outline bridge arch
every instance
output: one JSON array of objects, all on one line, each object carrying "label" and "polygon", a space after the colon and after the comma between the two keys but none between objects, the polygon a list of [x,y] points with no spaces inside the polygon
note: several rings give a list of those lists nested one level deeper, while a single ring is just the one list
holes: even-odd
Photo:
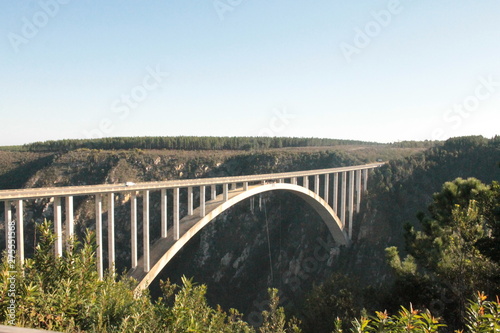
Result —
[{"label": "bridge arch", "polygon": [[213,200],[207,203],[206,215],[202,217],[199,216],[199,208],[195,209],[192,216],[187,216],[181,220],[180,227],[181,235],[178,240],[174,240],[172,233],[166,238],[159,239],[152,245],[151,252],[151,262],[154,264],[148,272],[144,272],[142,268],[142,262],[143,258],[140,258],[137,267],[129,271],[129,275],[139,281],[136,290],[145,289],[158,275],[168,263],[189,241],[193,237],[202,229],[219,215],[236,204],[246,199],[262,193],[273,191],[286,191],[294,194],[301,198],[317,212],[327,226],[332,236],[337,243],[341,245],[347,245],[349,241],[345,234],[342,222],[327,202],[318,194],[304,187],[297,185],[285,183],[272,183],[268,184],[250,186],[246,191],[240,189],[232,192],[229,196],[228,200],[224,202],[222,194]]}]

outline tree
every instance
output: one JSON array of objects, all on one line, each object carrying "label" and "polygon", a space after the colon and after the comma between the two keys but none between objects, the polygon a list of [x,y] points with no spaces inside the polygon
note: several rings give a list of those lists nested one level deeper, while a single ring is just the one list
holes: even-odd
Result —
[{"label": "tree", "polygon": [[[419,301],[425,302],[426,297],[428,306],[439,304],[448,323],[452,326],[461,326],[461,319],[466,315],[467,300],[472,298],[478,289],[494,294],[500,292],[500,285],[497,277],[500,272],[500,266],[484,253],[479,245],[492,237],[491,219],[496,215],[492,211],[500,202],[495,203],[496,195],[492,190],[496,185],[488,186],[473,178],[466,180],[459,178],[451,182],[444,183],[442,191],[433,195],[433,203],[429,206],[430,217],[422,213],[418,215],[422,230],[417,230],[413,227],[407,226],[406,243],[409,254],[402,262],[394,248],[387,249],[389,263],[397,275],[395,286],[403,286],[402,291],[404,295],[413,295],[415,290],[419,290]],[[423,284],[426,288],[416,289]]]},{"label": "tree", "polygon": [[[232,308],[228,313],[218,307],[214,309],[207,304],[205,285],[196,285],[189,279],[182,277],[183,286],[178,286],[167,281],[161,282],[163,294],[156,302],[152,302],[148,292],[135,292],[136,281],[109,271],[101,281],[95,268],[95,252],[96,248],[94,234],[87,231],[84,243],[72,242],[62,257],[56,257],[53,250],[56,237],[52,231],[51,223],[46,221],[37,227],[40,237],[33,259],[26,259],[23,267],[17,266],[15,278],[15,283],[12,282],[12,269],[5,255],[0,273],[0,323],[17,326],[53,330],[64,332],[97,332],[101,333],[122,332],[232,332],[253,333],[255,329],[242,320],[242,315]],[[296,319],[287,322],[283,307],[278,307],[279,301],[276,290],[270,290],[270,303],[269,310],[263,312],[264,322],[259,332],[300,333]],[[9,305],[15,303],[14,315],[11,320]],[[15,291],[11,292],[12,284],[15,284]]]}]

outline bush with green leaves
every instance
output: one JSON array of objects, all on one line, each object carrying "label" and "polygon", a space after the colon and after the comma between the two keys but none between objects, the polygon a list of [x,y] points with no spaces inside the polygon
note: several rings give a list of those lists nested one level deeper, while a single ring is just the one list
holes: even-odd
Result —
[{"label": "bush with green leaves", "polygon": [[421,228],[407,226],[406,239],[406,246],[409,253],[405,259],[400,259],[398,250],[393,247],[386,250],[388,261],[397,276],[393,295],[400,295],[394,299],[398,304],[412,302],[419,307],[428,307],[438,304],[448,325],[457,328],[463,326],[468,300],[472,298],[477,290],[483,290],[490,294],[498,294],[500,290],[500,283],[498,279],[500,272],[500,264],[493,259],[499,255],[497,246],[485,246],[498,242],[498,210],[500,206],[500,193],[497,181],[488,186],[474,178],[464,179],[459,178],[444,184],[441,191],[434,194],[432,203],[429,208],[430,217],[423,213],[418,214]]},{"label": "bush with green leaves", "polygon": [[[447,329],[446,325],[442,324],[440,319],[433,316],[429,310],[422,311],[414,310],[410,303],[410,308],[401,307],[401,310],[395,315],[389,315],[387,311],[381,312],[376,312],[375,316],[369,317],[361,317],[352,321],[349,331],[355,333],[367,333],[384,332],[401,333],[405,332],[424,333],[442,332]],[[463,319],[466,324],[466,330],[455,330],[454,333],[487,333],[500,332],[500,301],[497,296],[496,301],[489,301],[484,293],[478,292],[475,301],[470,301],[466,311],[466,315]],[[333,333],[343,333],[342,321],[337,318]]]},{"label": "bush with green leaves", "polygon": [[[8,308],[11,303],[11,299],[15,299],[15,326],[36,328],[67,332],[215,332],[255,332],[254,328],[242,320],[242,315],[232,308],[228,314],[219,307],[215,309],[209,306],[206,299],[206,285],[196,285],[190,280],[184,277],[182,287],[168,282],[161,282],[163,294],[157,301],[152,302],[148,291],[139,292],[135,291],[136,281],[125,276],[119,276],[113,272],[108,272],[102,280],[99,279],[96,268],[95,252],[96,248],[94,233],[87,232],[84,242],[71,242],[62,257],[55,256],[54,247],[56,237],[52,231],[51,223],[46,221],[37,227],[39,239],[33,258],[25,260],[23,267],[17,266],[15,273],[15,293],[9,291],[12,280],[13,272],[5,255],[0,274],[0,322],[7,325],[12,324]],[[278,306],[279,300],[276,289],[269,289],[270,303],[269,310],[263,312],[264,321],[259,329],[259,333],[277,332],[286,333],[301,332],[295,319],[287,323],[283,308]]]}]

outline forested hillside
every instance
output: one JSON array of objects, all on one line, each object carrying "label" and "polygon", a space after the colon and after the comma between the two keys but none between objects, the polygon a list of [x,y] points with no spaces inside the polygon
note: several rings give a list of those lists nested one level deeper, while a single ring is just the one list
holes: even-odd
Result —
[{"label": "forested hillside", "polygon": [[[458,318],[457,314],[452,312],[452,306],[456,306],[453,295],[458,292],[447,287],[446,279],[436,280],[427,280],[428,285],[407,283],[405,288],[401,289],[401,277],[389,264],[386,257],[386,247],[395,246],[403,259],[412,244],[408,241],[413,237],[406,230],[420,230],[426,226],[422,223],[423,217],[431,214],[427,209],[434,201],[433,194],[442,191],[444,182],[451,182],[460,177],[464,179],[473,177],[485,184],[489,184],[500,179],[500,136],[489,140],[482,137],[462,137],[448,140],[443,146],[430,149],[423,154],[392,161],[376,171],[370,182],[368,200],[364,200],[362,212],[356,218],[356,222],[359,226],[356,243],[349,250],[345,257],[338,259],[333,276],[316,290],[305,307],[305,317],[310,316],[308,321],[312,325],[325,316],[345,315],[356,316],[364,308],[372,311],[376,309],[386,309],[393,313],[398,311],[400,305],[407,305],[411,302],[415,305],[429,308],[435,315],[445,317],[450,321],[452,317]],[[324,298],[325,292],[331,292],[335,300],[329,303],[317,300]],[[334,324],[329,323],[319,332],[330,332]],[[419,272],[425,275],[425,270],[419,267]],[[323,311],[317,311],[319,303]],[[429,290],[435,290],[431,297]],[[394,251],[389,257],[394,258]]]},{"label": "forested hillside", "polygon": [[[180,136],[176,137],[121,137],[94,139],[78,139],[38,142],[27,144],[20,147],[5,147],[5,149],[29,151],[34,152],[49,152],[68,151],[81,148],[110,150],[129,149],[162,149],[185,150],[248,150],[278,148],[301,147],[330,147],[352,145],[361,146],[374,145],[383,145],[375,142],[367,142],[356,140],[349,140],[318,138],[276,137],[209,137],[187,136]],[[399,148],[428,148],[433,146],[439,142],[434,141],[423,141],[419,142],[415,141],[405,141],[387,145]]]}]

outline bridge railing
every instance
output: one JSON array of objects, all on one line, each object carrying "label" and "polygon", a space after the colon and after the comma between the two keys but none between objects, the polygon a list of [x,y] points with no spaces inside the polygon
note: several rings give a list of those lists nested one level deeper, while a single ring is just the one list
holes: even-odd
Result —
[{"label": "bridge railing", "polygon": [[[95,213],[97,252],[97,265],[99,276],[103,277],[103,203],[107,203],[108,259],[109,270],[115,266],[115,194],[130,194],[131,252],[131,267],[136,268],[138,253],[137,239],[138,235],[137,220],[138,211],[136,199],[142,195],[143,211],[142,215],[144,271],[148,271],[150,267],[149,259],[150,233],[150,191],[160,191],[161,227],[160,238],[166,238],[168,234],[167,208],[172,207],[172,229],[174,240],[180,239],[180,190],[187,192],[187,216],[192,215],[194,210],[194,201],[193,188],[199,188],[199,214],[204,217],[208,191],[210,200],[214,200],[222,193],[222,200],[227,202],[230,190],[247,191],[249,187],[269,182],[289,183],[307,188],[323,198],[339,217],[349,238],[352,236],[353,213],[360,210],[361,193],[367,189],[368,171],[381,166],[383,162],[355,166],[314,170],[267,174],[226,177],[160,181],[152,182],[61,187],[8,190],[0,190],[0,202],[4,201],[5,240],[8,255],[14,255],[22,263],[24,259],[24,201],[48,198],[52,201],[54,230],[56,237],[55,254],[60,257],[63,253],[63,243],[74,236],[74,196],[95,196]],[[172,202],[171,206],[167,204],[167,191],[171,193]],[[63,205],[65,209],[65,229],[63,232]]]}]

